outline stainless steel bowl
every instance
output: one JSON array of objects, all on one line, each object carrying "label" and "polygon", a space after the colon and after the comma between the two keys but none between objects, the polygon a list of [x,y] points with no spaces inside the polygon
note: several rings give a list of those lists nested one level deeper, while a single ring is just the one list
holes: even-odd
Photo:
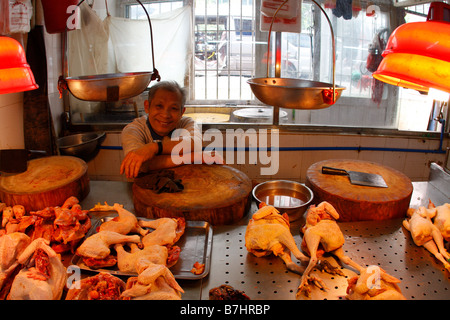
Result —
[{"label": "stainless steel bowl", "polygon": [[136,72],[132,73],[124,73],[104,74],[87,76],[71,77],[65,78],[69,90],[77,99],[88,101],[116,101],[133,97],[143,92],[149,86],[153,72]]},{"label": "stainless steel bowl", "polygon": [[340,86],[335,86],[335,96],[334,103],[332,96],[333,88],[332,84],[301,79],[283,78],[255,78],[247,80],[254,95],[262,102],[268,105],[282,108],[295,109],[321,109],[329,107],[337,101],[345,88]]},{"label": "stainless steel bowl", "polygon": [[[291,222],[297,220],[302,216],[313,200],[313,193],[310,188],[301,183],[287,180],[273,180],[261,183],[254,187],[252,192],[253,196],[258,203],[263,202],[274,206],[282,214],[287,213]],[[297,199],[298,201],[293,200],[289,198]],[[276,197],[280,201],[276,202]]]},{"label": "stainless steel bowl", "polygon": [[71,135],[59,138],[57,141],[57,144],[61,154],[64,155],[75,156],[81,158],[86,161],[91,160],[98,153],[99,147],[104,140],[105,136],[104,132],[99,133],[93,132],[83,133]]}]

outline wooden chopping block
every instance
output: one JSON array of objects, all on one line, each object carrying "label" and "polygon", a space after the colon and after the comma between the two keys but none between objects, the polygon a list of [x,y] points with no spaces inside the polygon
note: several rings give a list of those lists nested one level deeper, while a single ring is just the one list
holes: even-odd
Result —
[{"label": "wooden chopping block", "polygon": [[172,168],[175,179],[181,179],[184,189],[183,191],[174,193],[162,193],[158,194],[152,190],[141,188],[135,182],[132,186],[134,206],[136,215],[148,218],[175,217],[183,217],[187,220],[207,221],[213,225],[231,224],[241,219],[248,212],[251,202],[251,193],[252,187],[251,180],[242,172],[226,165],[214,165],[192,164]]},{"label": "wooden chopping block", "polygon": [[[372,162],[356,160],[336,159],[332,159],[315,163],[308,168],[306,175],[306,185],[311,188],[314,194],[314,202],[317,204],[323,201],[327,201],[334,206],[340,216],[339,221],[345,222],[352,221],[384,220],[404,217],[409,206],[413,188],[412,184],[409,178],[395,169]],[[328,166],[347,170],[378,174],[382,176],[389,188],[372,187],[355,185],[351,184],[348,176],[342,176],[322,174],[321,171],[322,166]]]},{"label": "wooden chopping block", "polygon": [[90,190],[89,180],[87,172],[88,165],[82,160],[76,157],[68,156],[51,156],[28,161],[28,166],[27,171],[14,175],[0,177],[0,202],[5,202],[8,206],[19,205],[23,205],[27,211],[34,211],[41,210],[47,207],[56,206],[61,206],[68,197],[73,196],[77,197],[80,201],[86,197]]}]

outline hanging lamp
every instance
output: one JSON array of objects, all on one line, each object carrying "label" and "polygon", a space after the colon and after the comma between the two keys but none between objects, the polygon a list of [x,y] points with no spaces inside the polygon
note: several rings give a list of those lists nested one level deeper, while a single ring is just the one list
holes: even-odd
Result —
[{"label": "hanging lamp", "polygon": [[390,84],[410,89],[414,89],[423,92],[428,92],[430,87],[441,91],[450,92],[450,5],[440,2],[433,2],[430,5],[427,21],[407,23],[398,27],[390,36],[383,54],[383,58],[376,72],[372,73],[374,78]]},{"label": "hanging lamp", "polygon": [[26,60],[25,51],[19,42],[12,38],[4,36],[0,36],[0,94],[4,94],[38,89],[38,85],[35,81],[34,76]]}]

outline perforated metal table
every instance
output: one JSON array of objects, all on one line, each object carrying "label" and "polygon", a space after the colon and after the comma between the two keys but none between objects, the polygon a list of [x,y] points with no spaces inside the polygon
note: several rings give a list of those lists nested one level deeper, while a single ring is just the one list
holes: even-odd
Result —
[{"label": "perforated metal table", "polygon": [[[450,299],[450,273],[424,248],[415,246],[408,232],[402,227],[401,220],[392,220],[377,222],[338,223],[345,237],[344,251],[353,260],[361,265],[375,265],[401,280],[400,287],[406,299]],[[301,276],[288,271],[281,259],[273,256],[258,258],[246,251],[244,238],[246,226],[216,227],[214,237],[211,270],[209,275],[202,285],[202,299],[208,299],[208,293],[211,288],[224,284],[228,284],[239,290],[243,290],[252,299],[290,300],[295,299]],[[311,299],[344,299],[346,294],[347,280],[356,274],[352,268],[341,264],[331,256],[326,259],[335,266],[340,266],[345,276],[332,275],[313,269],[313,273],[322,278],[328,288],[327,292],[312,286]],[[301,241],[297,223],[291,230],[299,248]],[[303,295],[298,299],[305,299]]]},{"label": "perforated metal table", "polygon": [[[401,280],[400,287],[406,299],[443,299],[450,300],[450,273],[425,249],[414,244],[409,233],[403,228],[401,220],[339,223],[346,240],[343,248],[348,256],[360,264],[369,265],[378,265],[390,274]],[[209,289],[226,283],[244,292],[252,299],[294,300],[301,276],[288,271],[281,259],[273,256],[258,258],[247,252],[245,245],[245,231],[248,220],[257,209],[254,202],[248,215],[236,224],[229,226],[214,226],[210,274],[201,280],[180,280],[179,283],[185,292],[181,298],[188,300],[208,300]],[[82,203],[83,208],[93,207],[97,202],[120,203],[131,211],[133,207],[131,189],[131,183],[107,181],[91,181],[91,192]],[[414,190],[411,201],[411,206],[427,205],[429,200],[437,204],[449,202],[450,181],[448,176],[444,176],[444,180],[436,178],[433,170],[429,182],[413,182]],[[313,287],[311,299],[344,299],[348,278],[356,275],[355,270],[345,265],[341,268],[345,276],[333,276],[316,270],[329,289],[325,292]],[[301,219],[291,224],[291,231],[299,248],[302,240],[299,229],[305,221]],[[330,263],[337,265],[337,260],[329,256]]]}]

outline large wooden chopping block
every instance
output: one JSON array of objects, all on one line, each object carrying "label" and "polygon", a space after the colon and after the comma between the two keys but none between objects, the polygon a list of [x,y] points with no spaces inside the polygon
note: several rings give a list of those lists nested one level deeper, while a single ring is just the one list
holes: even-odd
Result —
[{"label": "large wooden chopping block", "polygon": [[87,172],[88,165],[82,160],[76,157],[66,156],[51,156],[28,161],[28,166],[27,171],[14,175],[0,177],[0,202],[3,202],[10,206],[17,205],[23,205],[27,211],[32,211],[41,210],[47,207],[56,206],[61,206],[68,197],[73,196],[77,197],[80,201],[86,197],[90,190],[89,180]]},{"label": "large wooden chopping block", "polygon": [[[322,201],[326,201],[332,204],[338,212],[340,216],[339,221],[350,221],[383,220],[404,217],[409,206],[413,188],[412,184],[409,178],[395,169],[372,162],[367,161],[340,159],[332,159],[315,163],[308,168],[306,175],[306,185],[311,188],[314,194],[314,202],[317,204]],[[355,185],[351,184],[348,176],[342,176],[322,174],[321,171],[322,166],[328,166],[347,170],[378,174],[382,176],[389,188],[372,187]]]},{"label": "large wooden chopping block", "polygon": [[141,188],[136,183],[132,184],[134,207],[136,215],[148,218],[175,217],[183,217],[187,220],[207,221],[214,225],[232,224],[244,217],[248,211],[251,201],[251,193],[252,187],[251,180],[241,171],[226,165],[209,165],[191,164],[173,168],[175,179],[181,179],[184,187],[184,191],[173,193],[157,193],[152,190]]}]

